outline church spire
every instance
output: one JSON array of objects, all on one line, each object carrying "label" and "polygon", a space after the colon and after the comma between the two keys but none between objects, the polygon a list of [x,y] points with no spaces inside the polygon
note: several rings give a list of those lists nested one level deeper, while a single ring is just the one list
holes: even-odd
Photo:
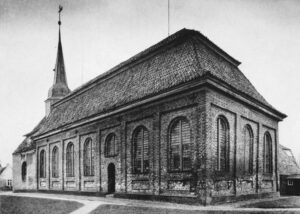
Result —
[{"label": "church spire", "polygon": [[62,46],[61,39],[61,21],[60,17],[61,17],[62,6],[59,6],[59,12],[58,10],[59,15],[59,19],[58,23],[59,27],[59,34],[57,52],[56,62],[54,70],[54,81],[52,87],[49,89],[48,94],[48,98],[46,101],[46,115],[49,115],[51,111],[51,105],[70,93],[70,89],[68,88],[66,75],[64,61]]},{"label": "church spire", "polygon": [[59,38],[57,51],[57,55],[55,67],[54,71],[55,73],[54,80],[54,84],[61,83],[65,83],[63,84],[67,85],[67,82],[65,69],[63,53],[61,40],[61,36],[60,23],[61,23],[59,20]]}]

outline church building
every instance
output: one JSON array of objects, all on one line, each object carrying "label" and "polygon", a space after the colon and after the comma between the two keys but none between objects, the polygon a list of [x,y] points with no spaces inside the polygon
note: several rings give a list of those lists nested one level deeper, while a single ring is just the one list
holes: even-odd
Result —
[{"label": "church building", "polygon": [[155,199],[190,203],[209,204],[231,200],[277,195],[279,190],[278,163],[278,122],[287,117],[267,102],[238,68],[239,62],[199,32],[194,30],[182,29],[93,79],[72,91],[68,87],[64,61],[59,20],[59,31],[58,46],[53,85],[49,89],[46,101],[46,112],[44,117],[25,138],[13,154],[13,191],[33,191],[99,195],[112,194],[116,197]]}]

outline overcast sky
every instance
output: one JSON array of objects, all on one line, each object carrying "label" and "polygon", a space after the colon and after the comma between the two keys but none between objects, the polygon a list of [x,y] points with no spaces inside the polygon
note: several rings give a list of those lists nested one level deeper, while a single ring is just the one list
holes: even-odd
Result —
[{"label": "overcast sky", "polygon": [[[73,89],[139,52],[163,39],[167,36],[167,0],[95,0],[91,1],[79,0],[75,1],[41,0],[0,0],[0,153],[0,161],[4,164],[11,161],[13,152],[23,139],[23,135],[32,130],[45,114],[45,106],[44,101],[47,97],[47,92],[53,81],[53,69],[55,64],[58,36],[58,5],[62,4],[64,8],[62,15],[62,41],[69,88]],[[289,117],[280,123],[279,137],[280,143],[292,149],[296,157],[300,156],[300,144],[298,137],[300,130],[300,86],[299,82],[300,78],[299,62],[300,54],[300,1],[294,0],[229,0],[225,1],[217,0],[170,0],[170,31],[173,33],[183,28],[195,29],[201,32],[224,50],[242,63],[239,67],[266,100]]]}]

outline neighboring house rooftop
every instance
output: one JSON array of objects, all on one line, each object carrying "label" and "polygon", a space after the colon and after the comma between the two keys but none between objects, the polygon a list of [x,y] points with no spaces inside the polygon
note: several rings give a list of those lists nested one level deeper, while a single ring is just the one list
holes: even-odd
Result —
[{"label": "neighboring house rooftop", "polygon": [[278,164],[279,170],[279,174],[286,175],[300,174],[300,169],[294,156],[291,149],[279,144],[279,153],[278,157],[279,161]]}]

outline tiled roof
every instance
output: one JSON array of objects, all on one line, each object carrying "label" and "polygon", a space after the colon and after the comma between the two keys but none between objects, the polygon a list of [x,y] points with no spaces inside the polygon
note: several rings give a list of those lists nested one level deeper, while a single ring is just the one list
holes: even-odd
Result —
[{"label": "tiled roof", "polygon": [[46,117],[44,117],[38,124],[38,125],[34,127],[34,128],[30,133],[26,134],[26,137],[17,148],[13,153],[14,154],[16,154],[29,151],[35,149],[36,145],[35,141],[33,141],[30,139],[30,135],[34,134],[36,132],[40,129],[41,125],[45,123]]},{"label": "tiled roof", "polygon": [[36,136],[51,131],[80,120],[109,112],[127,104],[155,95],[179,85],[201,77],[208,72],[213,76],[223,81],[230,86],[254,99],[263,105],[268,107],[274,109],[257,91],[250,82],[237,67],[240,63],[222,50],[199,32],[192,30],[183,29],[133,57],[92,80],[80,87],[64,98],[56,103],[50,115],[40,124],[39,129],[32,135]]},{"label": "tiled roof", "polygon": [[29,151],[35,149],[36,145],[35,141],[32,140],[28,137],[26,137],[13,153],[13,154],[17,154]]},{"label": "tiled roof", "polygon": [[[279,174],[290,175],[296,174],[300,174],[300,169],[294,156],[293,155],[292,150],[280,144],[279,143],[278,152],[278,166]],[[289,151],[290,153],[291,154],[286,153],[285,151]]]},{"label": "tiled roof", "polygon": [[5,169],[6,169],[6,166],[1,168],[0,166],[0,176]]}]

